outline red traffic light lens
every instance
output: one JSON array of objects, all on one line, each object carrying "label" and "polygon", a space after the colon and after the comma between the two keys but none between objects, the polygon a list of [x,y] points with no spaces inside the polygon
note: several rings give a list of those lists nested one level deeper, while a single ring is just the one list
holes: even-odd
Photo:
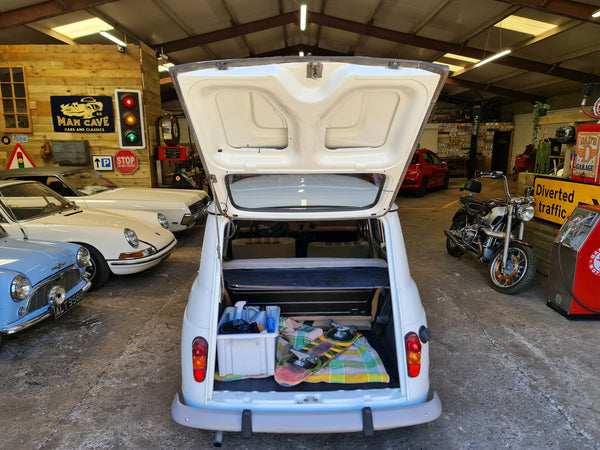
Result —
[{"label": "red traffic light lens", "polygon": [[133,96],[129,95],[125,95],[121,100],[122,105],[127,108],[132,108],[136,106],[137,105],[137,101]]}]

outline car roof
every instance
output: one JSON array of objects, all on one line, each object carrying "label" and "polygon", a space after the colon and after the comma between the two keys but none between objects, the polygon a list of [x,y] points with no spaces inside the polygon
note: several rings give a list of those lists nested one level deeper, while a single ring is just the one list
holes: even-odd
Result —
[{"label": "car roof", "polygon": [[40,183],[36,181],[26,180],[21,180],[15,179],[17,180],[0,180],[0,186],[4,186],[8,185],[26,183]]},{"label": "car roof", "polygon": [[5,170],[0,171],[0,179],[8,178],[16,176],[16,172],[21,176],[55,175],[84,170],[91,170],[91,167],[85,166],[45,166],[41,167],[37,167]]}]

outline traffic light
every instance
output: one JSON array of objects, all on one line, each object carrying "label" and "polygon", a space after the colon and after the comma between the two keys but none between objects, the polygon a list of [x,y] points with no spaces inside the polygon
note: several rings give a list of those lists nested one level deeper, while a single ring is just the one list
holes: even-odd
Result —
[{"label": "traffic light", "polygon": [[137,90],[115,89],[115,99],[117,106],[117,119],[119,139],[119,146],[123,149],[141,149],[145,148],[145,139],[143,113],[141,98],[141,91]]}]

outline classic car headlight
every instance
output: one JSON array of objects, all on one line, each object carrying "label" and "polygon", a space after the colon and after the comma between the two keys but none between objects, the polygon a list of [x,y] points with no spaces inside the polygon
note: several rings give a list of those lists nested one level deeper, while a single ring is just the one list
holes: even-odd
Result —
[{"label": "classic car headlight", "polygon": [[29,281],[25,276],[21,275],[17,275],[11,283],[10,290],[12,299],[16,302],[24,300],[28,297],[31,292],[31,285]]},{"label": "classic car headlight", "polygon": [[139,241],[135,231],[132,230],[128,228],[124,228],[124,235],[126,240],[132,247],[137,248],[139,245]]},{"label": "classic car headlight", "polygon": [[157,213],[158,222],[163,228],[168,229],[169,225],[168,221],[165,215],[161,213]]},{"label": "classic car headlight", "polygon": [[82,267],[86,267],[90,265],[90,254],[86,247],[80,247],[77,252],[76,258],[78,266],[84,268]]},{"label": "classic car headlight", "polygon": [[535,214],[535,210],[534,206],[527,204],[529,205],[521,205],[518,209],[517,213],[521,220],[525,222],[529,221],[533,218]]}]

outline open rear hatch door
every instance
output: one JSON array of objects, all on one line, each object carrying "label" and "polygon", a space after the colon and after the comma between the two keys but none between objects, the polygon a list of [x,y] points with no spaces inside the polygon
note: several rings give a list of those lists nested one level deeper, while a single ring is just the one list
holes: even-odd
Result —
[{"label": "open rear hatch door", "polygon": [[214,61],[180,65],[171,69],[171,74],[200,152],[202,161],[220,210],[231,216],[277,219],[374,217],[385,214],[392,205],[426,122],[447,76],[447,67],[423,62],[355,57],[347,58],[292,57]]}]

